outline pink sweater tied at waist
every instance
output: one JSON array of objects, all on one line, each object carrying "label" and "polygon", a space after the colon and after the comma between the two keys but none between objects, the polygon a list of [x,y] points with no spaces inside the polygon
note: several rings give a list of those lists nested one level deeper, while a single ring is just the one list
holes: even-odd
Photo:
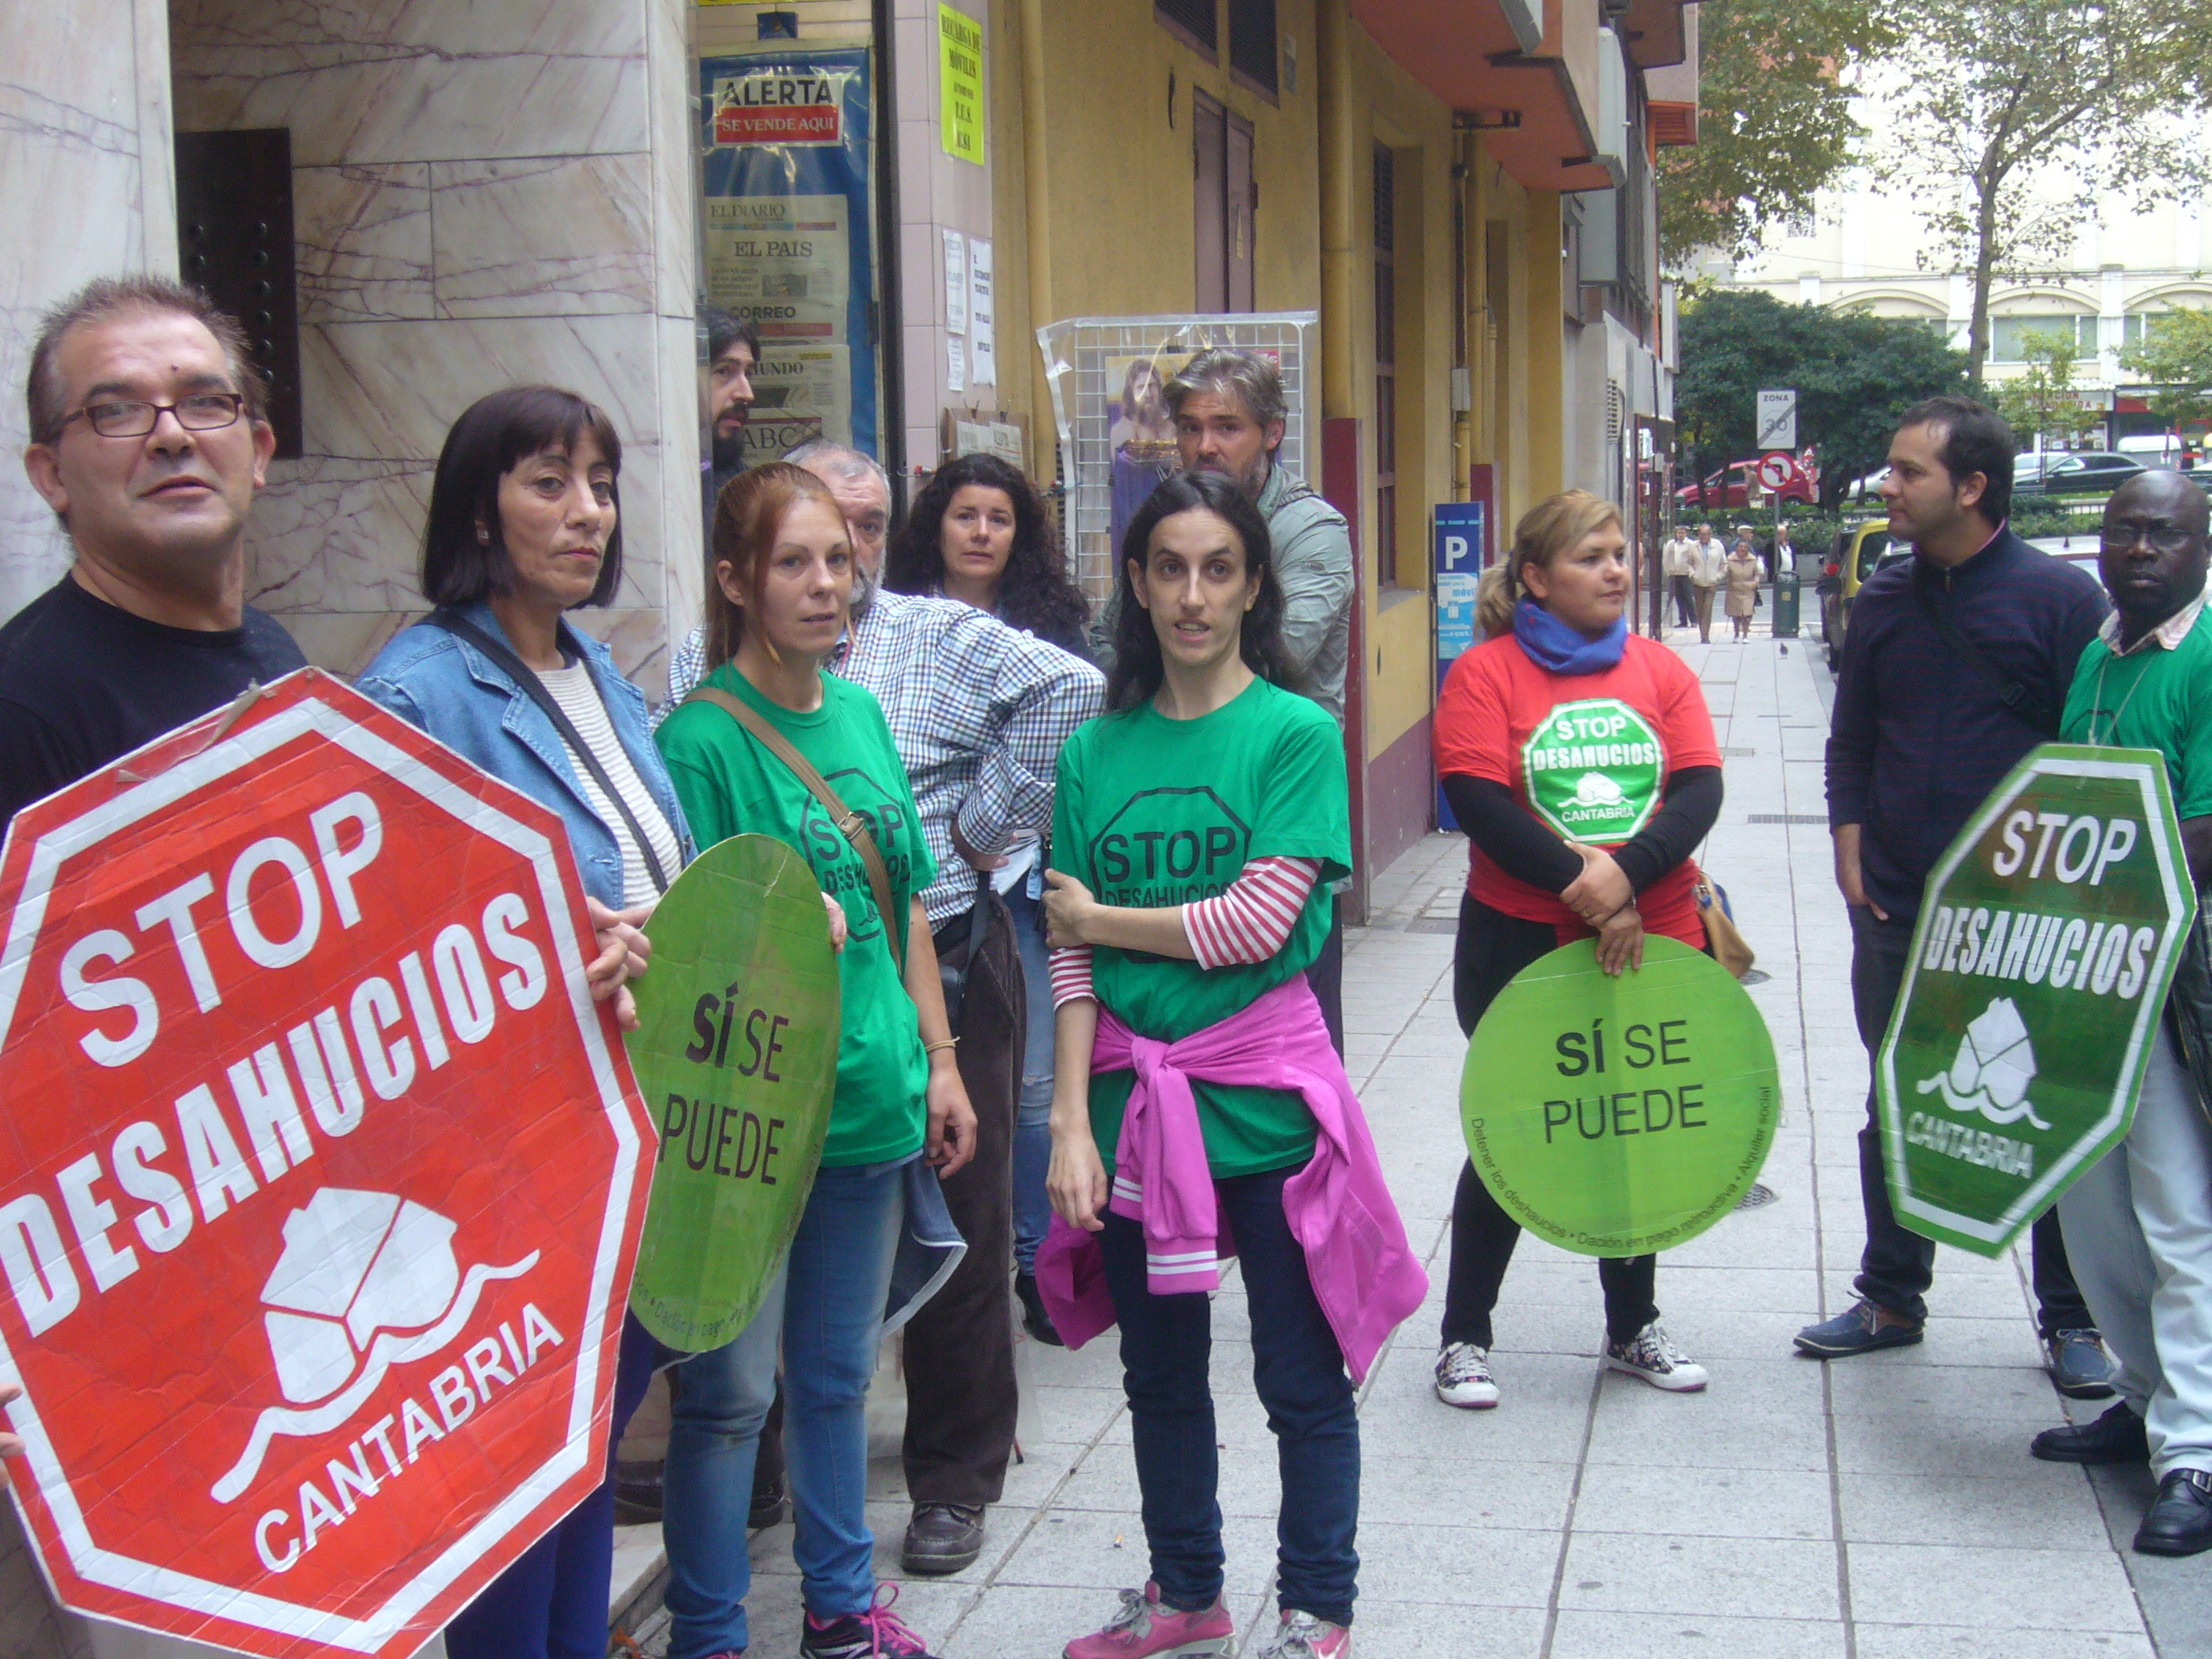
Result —
[{"label": "pink sweater tied at waist", "polygon": [[[1219,1219],[1191,1083],[1284,1090],[1301,1096],[1318,1126],[1314,1157],[1283,1188],[1286,1221],[1304,1250],[1313,1289],[1356,1381],[1362,1381],[1391,1331],[1419,1307],[1428,1288],[1383,1177],[1370,1133],[1306,978],[1300,974],[1227,1018],[1171,1043],[1138,1036],[1101,1004],[1092,1072],[1133,1070],[1136,1075],[1120,1129],[1110,1210],[1144,1226],[1149,1289],[1155,1294],[1207,1292],[1218,1285],[1218,1261],[1234,1249]],[[1040,1289],[1057,1330],[1075,1348],[1115,1323],[1097,1237],[1055,1215],[1036,1261]]]}]

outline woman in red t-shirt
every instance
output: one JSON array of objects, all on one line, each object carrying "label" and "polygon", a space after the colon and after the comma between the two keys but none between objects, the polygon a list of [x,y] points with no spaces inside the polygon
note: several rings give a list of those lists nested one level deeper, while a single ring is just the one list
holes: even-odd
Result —
[{"label": "woman in red t-shirt", "polygon": [[[1446,680],[1435,720],[1435,754],[1443,793],[1471,842],[1469,887],[1462,901],[1455,956],[1455,1004],[1462,1029],[1470,1034],[1494,997],[1522,969],[1561,945],[1595,934],[1600,963],[1612,974],[1640,967],[1646,931],[1705,948],[1689,855],[1718,817],[1723,786],[1712,725],[1697,678],[1670,649],[1627,631],[1628,565],[1621,517],[1611,503],[1577,489],[1546,500],[1521,520],[1507,557],[1484,575],[1477,607],[1486,642],[1460,656]],[[1488,1363],[1493,1309],[1520,1231],[1468,1164],[1459,1178],[1436,1390],[1444,1402],[1474,1410],[1495,1406],[1499,1395]],[[1604,1364],[1676,1392],[1703,1389],[1707,1375],[1666,1337],[1654,1299],[1656,1255],[1599,1261],[1607,1322]]]}]

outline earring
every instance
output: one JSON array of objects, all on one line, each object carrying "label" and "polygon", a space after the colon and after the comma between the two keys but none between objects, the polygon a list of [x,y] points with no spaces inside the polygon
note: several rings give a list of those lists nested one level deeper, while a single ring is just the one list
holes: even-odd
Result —
[{"label": "earring", "polygon": [[478,526],[477,533],[477,538],[481,545],[488,545],[489,538],[488,530],[482,526]]}]

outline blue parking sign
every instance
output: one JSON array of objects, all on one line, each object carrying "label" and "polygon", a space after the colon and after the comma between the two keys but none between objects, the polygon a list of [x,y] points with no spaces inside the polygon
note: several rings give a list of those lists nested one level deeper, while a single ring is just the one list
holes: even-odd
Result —
[{"label": "blue parking sign", "polygon": [[[1487,562],[1486,502],[1475,501],[1436,504],[1432,509],[1432,561],[1437,665],[1436,688],[1439,695],[1455,659],[1477,642],[1474,620],[1477,583]],[[1440,791],[1437,805],[1439,826],[1448,829],[1458,827]]]}]

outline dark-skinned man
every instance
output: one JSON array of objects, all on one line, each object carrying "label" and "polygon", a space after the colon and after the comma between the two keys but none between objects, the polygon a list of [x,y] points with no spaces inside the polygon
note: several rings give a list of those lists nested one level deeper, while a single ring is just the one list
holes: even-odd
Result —
[{"label": "dark-skinned man", "polygon": [[[2129,1135],[2069,1188],[2057,1204],[2074,1275],[2114,1355],[2119,1401],[2094,1422],[2048,1430],[2034,1438],[2033,1454],[2047,1461],[2095,1463],[2149,1460],[2159,1494],[2135,1537],[2135,1548],[2147,1553],[2185,1556],[2212,1547],[2212,1128],[2200,1103],[2212,1028],[2212,981],[2201,946],[2193,941],[2160,1024]],[[2080,660],[2065,708],[2062,735],[2065,742],[2159,750],[2165,757],[2188,863],[2200,895],[2212,881],[2212,629],[2204,625],[2208,504],[2202,489],[2177,473],[2160,470],[2134,477],[2111,496],[2103,522],[2099,568],[2115,611]]]},{"label": "dark-skinned man", "polygon": [[[1955,394],[1924,401],[1901,415],[1882,487],[1893,547],[1911,546],[1911,557],[1881,567],[1863,586],[1850,613],[1826,754],[1826,787],[1838,884],[1849,908],[1853,941],[1851,985],[1857,1028],[1870,1057],[1881,1044],[1898,996],[1927,874],[1990,790],[2038,742],[2054,737],[2075,667],[2109,609],[2101,589],[2087,573],[2033,549],[2007,528],[2015,446],[2003,419],[1981,404]],[[1797,1333],[1799,1351],[1828,1361],[1923,1340],[1936,1245],[1895,1218],[1871,1089],[1859,1149],[1866,1236],[1852,1307]],[[2054,1384],[2072,1398],[2110,1395],[2110,1363],[2070,1273],[2055,1212],[2037,1222],[2031,1243],[2039,1329]]]}]

